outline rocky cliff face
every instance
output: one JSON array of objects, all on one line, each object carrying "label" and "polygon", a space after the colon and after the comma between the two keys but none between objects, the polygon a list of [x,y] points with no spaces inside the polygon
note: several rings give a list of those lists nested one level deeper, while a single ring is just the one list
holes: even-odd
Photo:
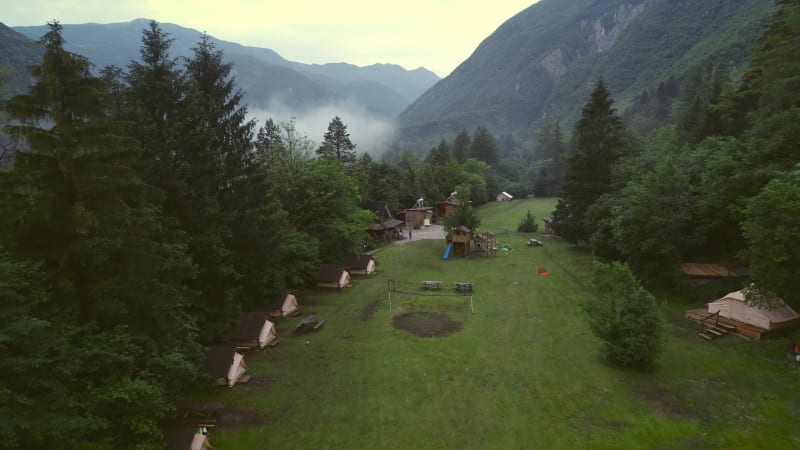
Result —
[{"label": "rocky cliff face", "polygon": [[582,30],[589,33],[588,39],[592,53],[597,53],[605,51],[611,48],[616,40],[633,21],[652,4],[652,0],[645,0],[637,3],[632,2],[620,4],[613,13],[605,15],[597,19],[591,21],[587,20],[582,20],[580,24]]},{"label": "rocky cliff face", "polygon": [[481,124],[495,134],[518,133],[521,137],[547,121],[559,121],[565,131],[571,128],[598,79],[605,79],[619,108],[623,108],[645,89],[655,89],[660,81],[670,78],[681,80],[692,66],[708,59],[722,59],[732,67],[746,60],[775,3],[764,0],[541,0],[507,21],[481,43],[474,53],[451,74],[428,90],[398,117],[398,147],[429,149],[443,138],[451,139],[462,129],[473,130]]}]

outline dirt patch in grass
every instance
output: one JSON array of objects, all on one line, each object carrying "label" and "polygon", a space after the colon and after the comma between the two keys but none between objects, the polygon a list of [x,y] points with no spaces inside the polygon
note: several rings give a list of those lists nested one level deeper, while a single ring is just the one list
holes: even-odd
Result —
[{"label": "dirt patch in grass", "polygon": [[462,323],[452,320],[445,314],[441,313],[419,312],[412,312],[398,315],[393,318],[393,324],[395,328],[407,331],[419,337],[443,337],[462,330]]},{"label": "dirt patch in grass", "polygon": [[230,406],[218,401],[203,402],[187,405],[187,410],[192,411],[203,411],[216,419],[216,426],[223,428],[229,428],[247,426],[258,426],[263,425],[266,421],[266,417],[258,411],[251,409]]},{"label": "dirt patch in grass", "polygon": [[672,385],[661,382],[653,382],[636,386],[633,390],[639,398],[648,405],[658,414],[662,416],[694,421],[704,423],[710,423],[714,420],[713,406],[708,402],[708,398],[695,388],[684,384]]},{"label": "dirt patch in grass", "polygon": [[364,307],[361,312],[361,317],[362,321],[366,321],[372,318],[378,309],[379,303],[378,299],[372,303]]}]

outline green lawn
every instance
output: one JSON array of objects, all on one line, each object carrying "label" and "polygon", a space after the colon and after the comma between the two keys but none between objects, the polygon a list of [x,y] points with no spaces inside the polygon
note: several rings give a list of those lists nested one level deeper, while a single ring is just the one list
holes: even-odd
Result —
[{"label": "green lawn", "polygon": [[[705,343],[681,317],[689,303],[673,295],[664,308],[668,319],[666,350],[652,372],[629,372],[607,365],[598,358],[599,341],[590,334],[578,306],[592,295],[586,283],[591,269],[590,255],[558,240],[541,237],[545,246],[531,249],[524,244],[531,235],[513,232],[529,208],[540,223],[555,206],[551,198],[488,204],[478,210],[482,218],[481,231],[496,231],[500,242],[512,245],[513,252],[485,258],[442,260],[444,241],[422,241],[384,248],[376,254],[380,274],[368,279],[356,278],[353,287],[340,292],[305,291],[298,296],[304,313],[315,312],[327,321],[320,332],[299,336],[290,333],[298,319],[280,319],[277,324],[283,342],[276,348],[250,357],[247,367],[259,382],[216,391],[209,397],[235,407],[258,410],[267,418],[263,426],[219,429],[210,438],[218,449],[453,449],[606,448],[611,449],[800,448],[797,420],[800,414],[800,370],[791,366],[783,353],[785,340],[755,343],[731,336]],[[474,313],[470,313],[468,297],[422,297],[394,294],[390,312],[386,286],[389,278],[410,284],[425,280],[475,282]],[[393,316],[410,311],[444,312],[462,324],[462,330],[447,337],[421,338],[392,327]],[[377,310],[369,319],[363,317],[364,309],[377,301]],[[544,265],[551,274],[547,277],[535,277],[536,266]]]}]

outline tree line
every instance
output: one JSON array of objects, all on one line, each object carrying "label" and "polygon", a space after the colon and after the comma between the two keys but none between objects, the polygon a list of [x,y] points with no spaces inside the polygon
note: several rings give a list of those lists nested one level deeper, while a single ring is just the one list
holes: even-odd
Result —
[{"label": "tree line", "polygon": [[[800,156],[797,121],[800,116],[800,96],[797,82],[800,71],[800,6],[795,0],[778,4],[771,20],[739,81],[732,81],[726,64],[709,62],[697,67],[685,82],[675,108],[663,113],[673,122],[642,135],[627,127],[615,110],[610,93],[602,81],[598,82],[574,130],[572,155],[565,159],[561,198],[553,214],[555,230],[569,242],[586,244],[599,260],[626,262],[640,279],[669,286],[680,285],[679,264],[686,261],[734,261],[750,266],[755,288],[748,300],[759,305],[777,297],[800,307],[800,285],[795,274],[800,266]],[[657,97],[662,110],[667,90]]]},{"label": "tree line", "polygon": [[192,56],[181,61],[170,56],[171,38],[153,21],[143,33],[140,58],[125,69],[110,66],[94,77],[89,60],[65,51],[61,25],[53,21],[42,40],[44,59],[31,70],[36,80],[29,92],[12,98],[4,106],[8,117],[4,131],[17,150],[0,173],[0,364],[0,441],[12,448],[162,448],[160,424],[180,399],[209,382],[198,371],[205,344],[225,339],[240,310],[265,309],[284,289],[310,282],[321,262],[338,261],[360,248],[372,213],[360,208],[359,186],[346,157],[353,148],[341,119],[334,118],[315,159],[309,141],[294,129],[293,121],[276,125],[271,119],[258,129],[240,103],[242,97],[221,52],[204,36],[194,47]]}]

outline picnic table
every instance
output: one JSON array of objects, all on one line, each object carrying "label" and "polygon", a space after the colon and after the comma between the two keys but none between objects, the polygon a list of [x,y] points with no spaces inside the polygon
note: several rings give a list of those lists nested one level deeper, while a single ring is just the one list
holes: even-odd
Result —
[{"label": "picnic table", "polygon": [[440,289],[444,287],[444,283],[441,281],[433,281],[427,280],[429,281],[422,281],[422,287],[425,289]]},{"label": "picnic table", "polygon": [[473,290],[473,283],[471,282],[456,282],[455,281],[454,286],[457,291],[464,292],[472,292]]},{"label": "picnic table", "polygon": [[316,314],[311,314],[306,317],[297,324],[295,328],[296,331],[316,331],[321,328],[325,321],[320,319]]}]

